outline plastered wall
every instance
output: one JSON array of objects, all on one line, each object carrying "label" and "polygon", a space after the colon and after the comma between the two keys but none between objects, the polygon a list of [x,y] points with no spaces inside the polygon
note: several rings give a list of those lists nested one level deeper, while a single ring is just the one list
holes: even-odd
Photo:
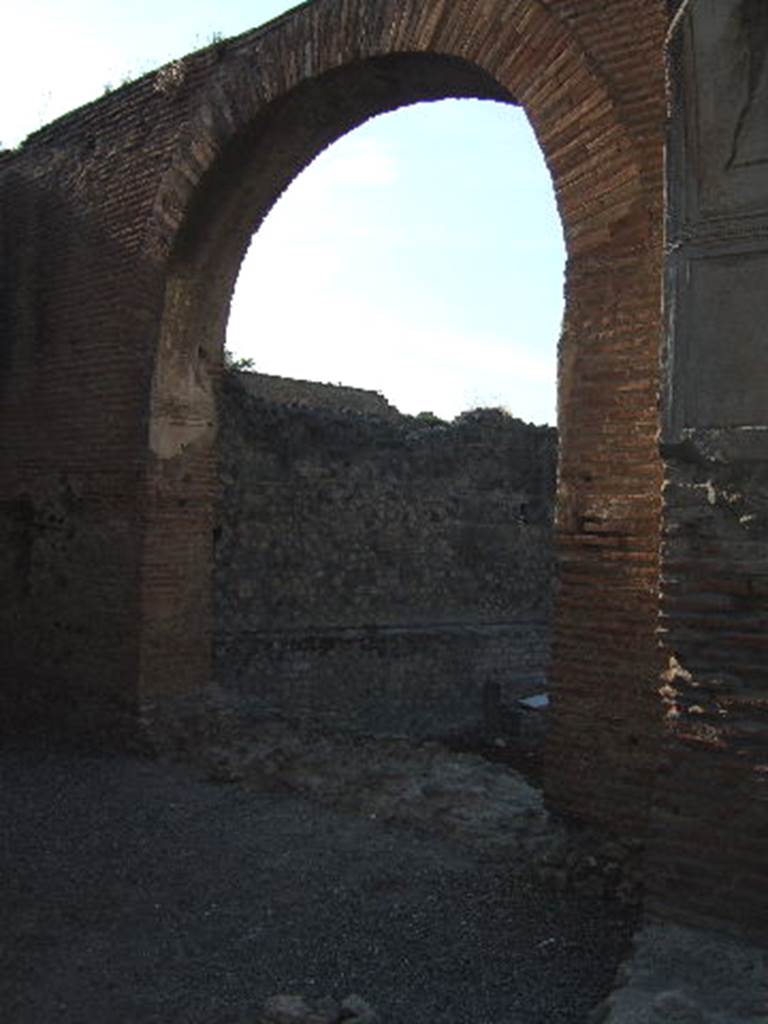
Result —
[{"label": "plastered wall", "polygon": [[671,125],[668,156],[667,331],[664,358],[665,413],[661,445],[665,461],[663,561],[660,625],[666,660],[659,693],[664,707],[664,743],[653,810],[649,900],[654,911],[765,934],[768,929],[768,815],[768,403],[767,289],[768,247],[768,6],[754,0],[701,0],[686,9],[670,41]]}]

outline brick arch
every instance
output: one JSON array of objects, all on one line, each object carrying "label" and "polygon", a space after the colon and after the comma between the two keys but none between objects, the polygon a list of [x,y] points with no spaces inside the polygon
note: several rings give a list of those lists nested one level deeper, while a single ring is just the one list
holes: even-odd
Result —
[{"label": "brick arch", "polygon": [[[641,178],[648,155],[632,136],[632,123],[620,108],[615,90],[573,30],[541,0],[519,0],[512,8],[499,2],[484,5],[431,3],[427,12],[413,0],[384,0],[374,16],[364,2],[342,5],[332,0],[318,0],[274,23],[270,31],[257,31],[221,44],[222,64],[211,68],[156,197],[147,243],[160,254],[175,252],[209,178],[226,165],[229,149],[241,144],[240,155],[248,148],[247,135],[264,117],[290,116],[291,101],[314,111],[302,121],[306,162],[346,131],[381,112],[422,100],[469,96],[504,100],[522,105],[537,134],[554,181],[569,249],[572,254],[605,245],[642,194]],[[183,86],[186,74],[183,62],[177,62],[178,85],[169,72],[169,89]],[[360,96],[343,95],[344,86],[362,91]],[[311,123],[312,116],[326,120],[325,126]],[[335,102],[335,112],[321,109]],[[380,23],[378,34],[370,22]]]},{"label": "brick arch", "polygon": [[[648,18],[648,4],[622,0],[613,7],[625,30],[607,38],[604,12],[564,0],[474,3],[385,0],[378,4],[316,0],[269,25],[158,73],[158,85],[170,93],[192,91],[185,122],[153,200],[145,246],[163,272],[165,293],[149,410],[149,462],[145,485],[145,533],[141,589],[140,700],[157,700],[208,682],[215,375],[232,287],[250,235],[282,190],[321,149],[372,115],[423,99],[471,95],[521,103],[535,129],[553,179],[569,254],[559,376],[561,452],[558,514],[560,573],[554,675],[557,686],[557,712],[549,774],[549,793],[562,808],[617,829],[643,831],[655,756],[657,565],[661,471],[656,446],[656,398],[661,299],[661,11]],[[646,19],[639,40],[628,33],[631,17]]]}]

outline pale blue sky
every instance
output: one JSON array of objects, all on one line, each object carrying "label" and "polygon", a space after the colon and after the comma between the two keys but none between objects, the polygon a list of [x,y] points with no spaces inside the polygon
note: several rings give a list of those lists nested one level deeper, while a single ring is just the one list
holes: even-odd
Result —
[{"label": "pale blue sky", "polygon": [[[419,105],[376,118],[330,147],[292,184],[256,234],[237,283],[227,341],[236,354],[252,356],[263,371],[379,389],[404,412],[431,410],[445,418],[478,404],[503,405],[515,415],[536,422],[554,422],[556,345],[562,310],[563,249],[560,226],[544,161],[522,111],[505,105],[475,101],[448,101]],[[74,0],[62,3],[30,0],[2,18],[8,37],[20,45],[7,48],[0,69],[0,94],[14,99],[0,110],[0,142],[14,146],[32,130],[114,86],[209,42],[213,34],[232,35],[260,24],[294,5],[276,0],[190,0],[159,3]]]}]

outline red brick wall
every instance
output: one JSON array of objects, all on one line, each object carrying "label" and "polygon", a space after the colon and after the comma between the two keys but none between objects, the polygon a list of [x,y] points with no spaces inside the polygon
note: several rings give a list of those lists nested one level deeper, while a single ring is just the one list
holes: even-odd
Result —
[{"label": "red brick wall", "polygon": [[2,328],[0,455],[0,558],[0,678],[2,682],[1,727],[12,731],[29,720],[96,733],[134,715],[138,640],[138,590],[141,535],[138,518],[139,484],[143,470],[143,394],[151,376],[148,352],[135,342],[152,295],[140,261],[127,261],[124,249],[79,191],[77,160],[65,160],[57,147],[32,143],[2,169],[3,264],[0,309]]},{"label": "red brick wall", "polygon": [[[183,59],[48,127],[1,167],[4,217],[17,220],[18,247],[32,242],[26,279],[7,288],[22,297],[14,308],[2,307],[15,342],[3,374],[7,393],[19,397],[2,411],[3,469],[9,500],[52,489],[51,474],[62,472],[82,489],[80,533],[92,547],[61,555],[71,579],[67,607],[81,629],[67,665],[56,663],[53,629],[34,601],[16,592],[4,635],[21,637],[10,665],[24,705],[27,680],[40,671],[42,703],[55,691],[87,693],[79,713],[111,694],[130,705],[196,690],[208,682],[214,418],[212,396],[231,289],[248,239],[282,189],[321,148],[374,113],[423,99],[453,95],[515,100],[525,105],[552,173],[569,249],[566,321],[561,347],[560,589],[555,670],[555,731],[547,788],[553,805],[611,827],[643,830],[658,714],[653,700],[660,465],[655,445],[657,368],[660,335],[663,95],[661,6],[644,0],[562,0],[483,4],[450,0],[315,1],[266,27]],[[44,217],[17,205],[31,196],[52,209]],[[14,539],[14,559],[22,565],[24,543]],[[11,515],[13,538],[24,533]]]}]

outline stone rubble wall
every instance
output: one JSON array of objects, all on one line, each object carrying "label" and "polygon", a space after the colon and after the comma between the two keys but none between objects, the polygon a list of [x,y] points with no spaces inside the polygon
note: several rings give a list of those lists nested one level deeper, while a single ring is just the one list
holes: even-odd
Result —
[{"label": "stone rubble wall", "polygon": [[476,728],[485,714],[490,686],[497,686],[502,705],[509,708],[516,699],[545,689],[550,647],[549,622],[526,622],[500,626],[369,627],[365,629],[309,630],[219,635],[219,664],[226,666],[224,681],[249,703],[251,712],[258,715],[287,714],[294,720],[323,722],[331,728],[357,731],[370,735],[406,735],[416,738],[443,736]]},{"label": "stone rubble wall", "polygon": [[216,527],[216,680],[261,713],[279,713],[373,734],[435,735],[478,724],[489,683],[507,700],[543,688],[548,663],[552,581],[552,514],[557,434],[552,428],[532,427],[492,409],[465,415],[452,424],[429,424],[406,416],[394,420],[296,405],[277,405],[252,397],[229,376],[223,383],[220,402],[219,471],[222,488]]}]

